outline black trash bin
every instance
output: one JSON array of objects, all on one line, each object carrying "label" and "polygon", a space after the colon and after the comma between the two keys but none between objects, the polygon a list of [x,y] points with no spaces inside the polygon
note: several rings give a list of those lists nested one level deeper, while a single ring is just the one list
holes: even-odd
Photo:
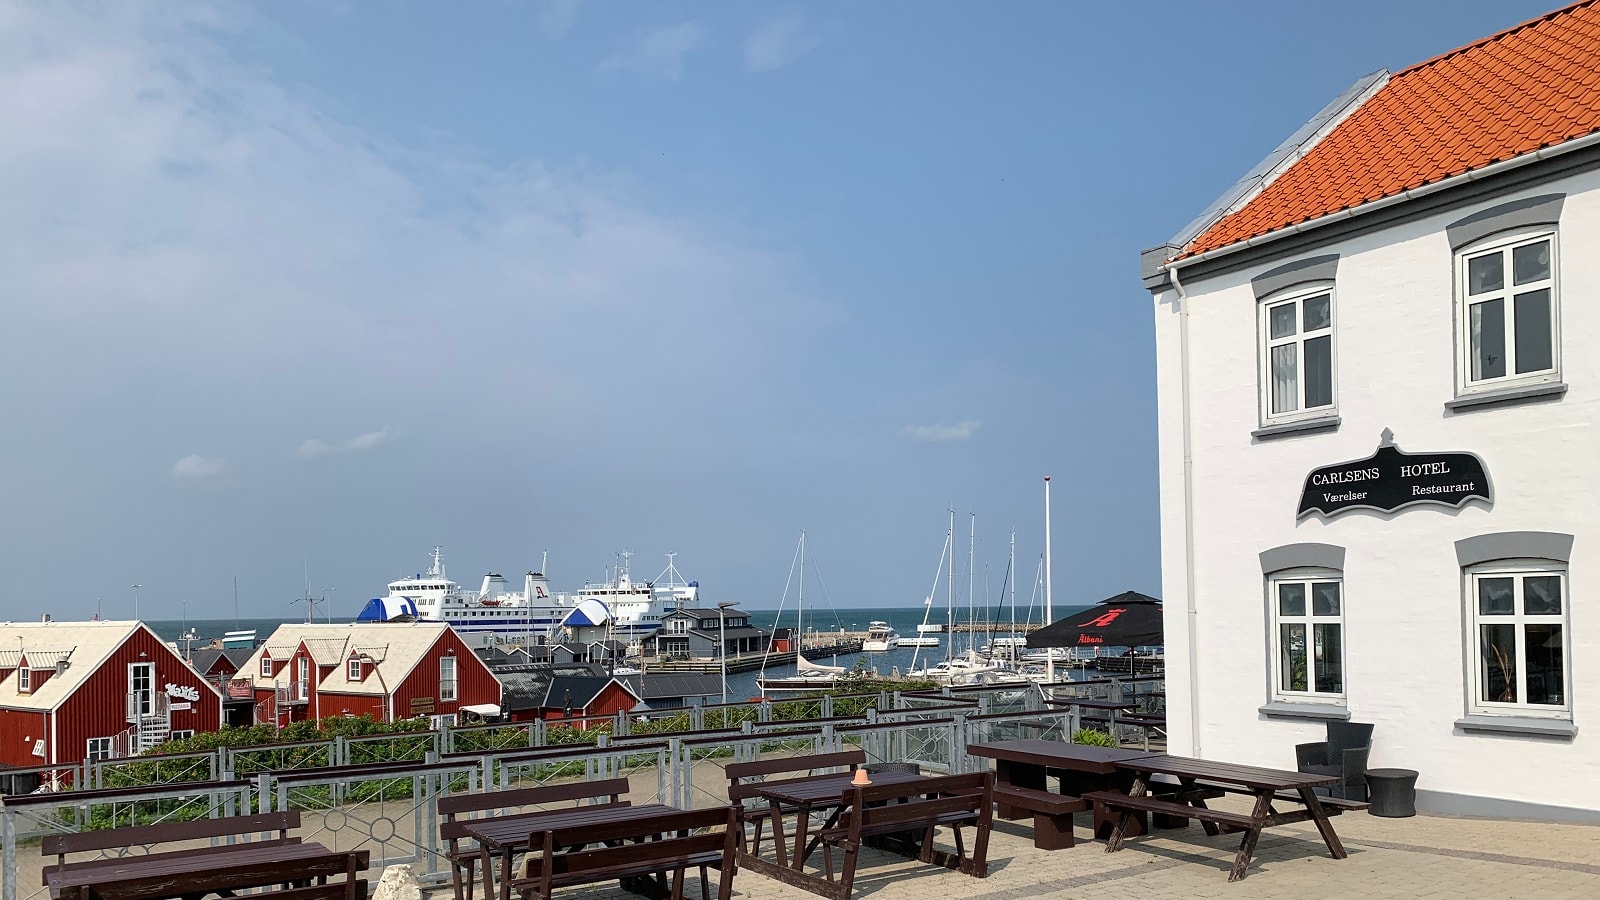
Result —
[{"label": "black trash bin", "polygon": [[1369,789],[1370,815],[1384,817],[1407,817],[1415,815],[1415,786],[1419,773],[1414,770],[1395,768],[1367,769],[1365,774]]}]

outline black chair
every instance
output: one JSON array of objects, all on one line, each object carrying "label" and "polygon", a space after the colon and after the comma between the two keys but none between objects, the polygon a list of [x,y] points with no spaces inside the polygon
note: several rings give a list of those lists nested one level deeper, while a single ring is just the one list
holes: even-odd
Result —
[{"label": "black chair", "polygon": [[1341,783],[1328,789],[1318,789],[1319,793],[1339,798],[1364,801],[1368,799],[1366,774],[1374,725],[1333,720],[1327,722],[1327,741],[1296,745],[1297,768],[1300,772],[1339,776]]}]

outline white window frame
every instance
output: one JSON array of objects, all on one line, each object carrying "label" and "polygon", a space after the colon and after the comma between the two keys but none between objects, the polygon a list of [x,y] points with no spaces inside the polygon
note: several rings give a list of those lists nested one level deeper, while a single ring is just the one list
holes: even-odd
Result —
[{"label": "white window frame", "polygon": [[[1295,568],[1272,573],[1266,580],[1270,651],[1269,663],[1273,700],[1277,702],[1345,705],[1349,686],[1348,645],[1348,631],[1345,620],[1346,601],[1343,572],[1335,569],[1317,568]],[[1339,631],[1339,666],[1341,689],[1336,692],[1316,690],[1316,676],[1312,668],[1316,662],[1316,653],[1310,645],[1314,639],[1315,625],[1337,624]],[[1304,624],[1306,628],[1307,685],[1311,689],[1304,691],[1289,690],[1283,669],[1282,627],[1286,624]],[[1314,615],[1312,584],[1333,582],[1339,586],[1339,614],[1331,616]],[[1280,613],[1279,587],[1286,584],[1302,584],[1306,586],[1304,615],[1286,617]]]},{"label": "white window frame", "polygon": [[270,678],[272,675],[272,668],[273,662],[271,658],[265,655],[261,657],[259,673],[262,678]]},{"label": "white window frame", "polygon": [[[1292,287],[1261,299],[1257,303],[1258,345],[1258,389],[1262,426],[1268,426],[1335,416],[1338,410],[1338,305],[1334,282],[1318,281]],[[1306,408],[1305,347],[1308,334],[1304,328],[1304,301],[1327,295],[1329,302],[1329,327],[1309,333],[1312,340],[1326,335],[1330,340],[1330,403]],[[1296,409],[1281,412],[1273,412],[1273,348],[1290,344],[1296,345]],[[1271,335],[1270,314],[1273,309],[1292,303],[1295,307],[1296,333],[1290,337],[1274,339]]]},{"label": "white window frame", "polygon": [[178,729],[170,732],[169,740],[184,740],[193,738],[196,733],[194,729]]},{"label": "white window frame", "polygon": [[358,657],[351,657],[347,662],[347,680],[358,682],[362,680],[362,660]]},{"label": "white window frame", "polygon": [[110,736],[89,738],[86,742],[86,750],[84,760],[88,762],[107,760],[114,758],[115,738]]},{"label": "white window frame", "polygon": [[18,691],[21,694],[30,694],[32,691],[32,683],[31,670],[27,663],[23,662],[19,667],[17,671]]},{"label": "white window frame", "polygon": [[[1467,568],[1464,573],[1464,586],[1466,621],[1467,696],[1469,713],[1476,715],[1558,719],[1568,721],[1572,720],[1572,661],[1571,594],[1567,564],[1549,560],[1521,559],[1497,561]],[[1560,626],[1563,639],[1562,670],[1562,705],[1490,700],[1484,697],[1481,674],[1485,663],[1481,649],[1480,626],[1486,624],[1506,624],[1516,627],[1516,682],[1520,690],[1526,683],[1528,659],[1525,647],[1527,625],[1555,624]],[[1559,576],[1561,587],[1561,613],[1530,615],[1523,612],[1523,576]],[[1515,579],[1515,607],[1512,615],[1484,615],[1480,613],[1478,584],[1483,578],[1510,577]]]},{"label": "white window frame", "polygon": [[[449,702],[458,700],[459,693],[456,679],[458,670],[456,657],[448,655],[440,658],[439,673],[439,687],[438,694],[440,702]],[[446,673],[448,668],[448,677]]]},{"label": "white window frame", "polygon": [[[1559,248],[1556,229],[1545,226],[1499,234],[1463,247],[1454,253],[1455,279],[1455,328],[1456,384],[1458,396],[1462,396],[1562,381]],[[1514,248],[1543,241],[1550,242],[1550,275],[1547,285],[1550,292],[1551,352],[1552,368],[1530,373],[1516,373],[1514,295],[1539,288],[1546,281],[1515,286],[1511,261]],[[1497,298],[1504,299],[1506,372],[1503,376],[1473,380],[1472,375],[1473,356],[1471,343],[1470,310],[1474,304]],[[1500,253],[1505,257],[1504,282],[1500,291],[1476,295],[1469,295],[1468,267],[1470,260],[1492,253]]]}]

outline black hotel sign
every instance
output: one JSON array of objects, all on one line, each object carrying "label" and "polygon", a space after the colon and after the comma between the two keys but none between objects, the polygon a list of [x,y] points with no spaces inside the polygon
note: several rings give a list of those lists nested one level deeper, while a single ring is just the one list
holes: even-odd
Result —
[{"label": "black hotel sign", "polygon": [[1315,469],[1306,477],[1297,513],[1297,519],[1316,511],[1328,517],[1354,509],[1392,511],[1416,504],[1433,504],[1459,508],[1474,497],[1492,502],[1491,489],[1483,462],[1474,454],[1465,452],[1407,454],[1394,445],[1392,433],[1386,429],[1378,450],[1369,458]]}]

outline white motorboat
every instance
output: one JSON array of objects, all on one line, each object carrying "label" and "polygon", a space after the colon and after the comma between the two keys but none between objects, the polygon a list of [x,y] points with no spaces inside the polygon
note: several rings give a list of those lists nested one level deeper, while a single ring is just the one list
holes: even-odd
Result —
[{"label": "white motorboat", "polygon": [[894,650],[901,644],[902,640],[897,633],[887,622],[879,620],[869,622],[867,638],[863,642],[862,648],[863,652],[886,652]]}]

